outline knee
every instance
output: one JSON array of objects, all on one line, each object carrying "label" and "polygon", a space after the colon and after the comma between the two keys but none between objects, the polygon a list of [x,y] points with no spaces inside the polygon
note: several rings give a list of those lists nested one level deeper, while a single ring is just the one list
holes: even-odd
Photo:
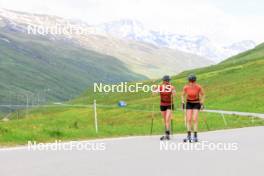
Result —
[{"label": "knee", "polygon": [[197,118],[193,120],[194,123],[198,123],[198,122]]}]

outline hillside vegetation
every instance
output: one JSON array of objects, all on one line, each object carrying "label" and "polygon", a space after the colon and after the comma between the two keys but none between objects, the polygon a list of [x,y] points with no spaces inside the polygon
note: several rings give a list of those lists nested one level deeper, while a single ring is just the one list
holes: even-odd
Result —
[{"label": "hillside vegetation", "polygon": [[[132,72],[119,60],[111,56],[103,55],[93,51],[81,48],[70,42],[57,40],[53,41],[37,36],[29,36],[25,34],[10,31],[6,32],[4,29],[0,31],[0,80],[0,103],[3,104],[7,103],[16,104],[25,103],[25,94],[30,95],[30,101],[36,100],[37,95],[51,101],[60,101],[69,99],[77,96],[95,81],[100,81],[106,83],[113,83],[123,81],[141,80],[146,78],[145,76]],[[49,90],[46,94],[47,97],[43,97],[44,91]]]}]

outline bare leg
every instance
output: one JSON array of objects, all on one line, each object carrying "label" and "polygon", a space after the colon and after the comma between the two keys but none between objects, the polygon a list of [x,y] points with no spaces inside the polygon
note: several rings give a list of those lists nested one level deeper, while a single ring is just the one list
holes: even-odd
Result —
[{"label": "bare leg", "polygon": [[199,110],[195,109],[194,111],[193,109],[193,115],[194,129],[194,142],[198,142],[197,134],[198,128],[198,116]]},{"label": "bare leg", "polygon": [[186,116],[187,120],[186,118],[187,124],[187,131],[191,131],[192,124],[192,120],[193,110],[191,109],[187,109]]},{"label": "bare leg", "polygon": [[171,139],[169,137],[170,133],[169,129],[170,131],[170,112],[172,111],[168,110],[166,111],[161,111],[161,113],[163,117],[165,128],[165,136],[163,136],[159,139],[162,140],[167,140]]},{"label": "bare leg", "polygon": [[166,121],[165,124],[166,130],[170,130],[171,114],[171,110],[169,108],[166,112],[166,118],[165,116]]},{"label": "bare leg", "polygon": [[193,111],[193,118],[194,128],[194,132],[197,132],[198,130],[198,116],[199,110],[195,109]]},{"label": "bare leg", "polygon": [[161,111],[161,114],[163,118],[164,124],[166,127],[166,111]]}]

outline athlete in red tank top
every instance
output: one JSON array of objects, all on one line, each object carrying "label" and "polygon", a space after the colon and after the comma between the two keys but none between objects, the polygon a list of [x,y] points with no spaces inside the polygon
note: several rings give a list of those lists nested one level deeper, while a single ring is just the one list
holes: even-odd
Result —
[{"label": "athlete in red tank top", "polygon": [[170,77],[166,75],[166,76],[163,77],[163,84],[157,87],[154,91],[154,93],[159,93],[160,95],[160,110],[164,120],[165,128],[165,135],[160,138],[162,140],[169,140],[170,138],[170,130],[172,111],[174,109],[173,98],[176,94],[175,87],[171,85],[170,81]]},{"label": "athlete in red tank top", "polygon": [[[187,132],[187,137],[188,138],[184,139],[184,142],[188,141],[192,142],[191,141],[197,142],[198,140],[197,134],[198,128],[198,118],[199,110],[203,109],[204,98],[205,96],[204,92],[202,88],[199,84],[196,83],[196,76],[192,74],[188,76],[188,79],[189,83],[185,86],[184,87],[182,93],[182,101],[184,112],[186,106],[185,124],[186,122]],[[192,123],[193,124],[194,136],[192,141],[191,135]],[[185,102],[185,97],[186,99],[186,105]]]}]

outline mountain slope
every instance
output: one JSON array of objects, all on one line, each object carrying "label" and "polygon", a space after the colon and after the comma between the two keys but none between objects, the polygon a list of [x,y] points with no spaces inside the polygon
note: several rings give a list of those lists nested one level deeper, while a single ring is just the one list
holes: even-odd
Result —
[{"label": "mountain slope", "polygon": [[133,71],[147,76],[150,78],[157,78],[162,76],[166,74],[170,74],[170,75],[179,73],[187,69],[197,68],[213,64],[213,62],[197,56],[190,54],[167,48],[163,48],[157,47],[153,45],[133,41],[121,40],[115,38],[109,37],[100,37],[92,35],[88,37],[78,37],[78,42],[81,46],[101,53],[105,53],[120,59],[123,62]]},{"label": "mountain slope", "polygon": [[264,43],[259,45],[253,49],[248,51],[249,52],[244,52],[237,55],[227,60],[222,62],[222,64],[239,64],[239,63],[252,61],[263,60],[264,58],[263,59],[264,53]]},{"label": "mountain slope", "polygon": [[13,32],[8,27],[0,28],[0,77],[1,81],[0,86],[0,101],[2,104],[7,103],[19,104],[21,101],[25,102],[27,93],[30,98],[30,103],[38,104],[36,101],[43,101],[47,98],[51,101],[57,101],[66,100],[74,97],[78,95],[95,81],[101,81],[107,83],[112,83],[116,82],[138,80],[146,78],[145,76],[133,72],[119,60],[111,56],[103,55],[99,53],[76,46],[74,43],[57,40],[52,41],[40,36],[28,36],[23,33]]},{"label": "mountain slope", "polygon": [[[186,53],[178,50],[155,46],[155,45],[143,42],[120,39],[107,34],[99,30],[95,27],[82,22],[70,20],[52,16],[23,13],[0,9],[0,17],[2,17],[5,24],[12,30],[28,34],[30,30],[30,35],[41,35],[42,37],[46,37],[51,40],[63,39],[64,40],[73,42],[81,47],[98,52],[102,54],[106,54],[117,58],[124,63],[133,71],[151,78],[156,78],[166,74],[174,74],[182,72],[184,70],[206,66],[213,64],[213,62],[193,54]],[[66,29],[66,31],[61,34],[54,34],[57,26],[59,31],[59,29]],[[33,29],[42,29],[37,31],[35,34]],[[46,28],[48,32],[46,33],[42,31]],[[71,27],[73,30],[68,29]]]},{"label": "mountain slope", "polygon": [[264,113],[263,103],[264,104],[263,96],[264,98],[264,77],[263,79],[264,71],[264,44],[261,44],[253,49],[239,54],[235,56],[230,58],[223,62],[217,65],[208,67],[203,69],[198,69],[191,71],[185,72],[177,77],[182,77],[187,76],[190,72],[194,72],[198,74],[200,82],[204,85],[207,90],[207,103],[208,108],[215,109],[233,110],[251,112],[257,112]]}]

